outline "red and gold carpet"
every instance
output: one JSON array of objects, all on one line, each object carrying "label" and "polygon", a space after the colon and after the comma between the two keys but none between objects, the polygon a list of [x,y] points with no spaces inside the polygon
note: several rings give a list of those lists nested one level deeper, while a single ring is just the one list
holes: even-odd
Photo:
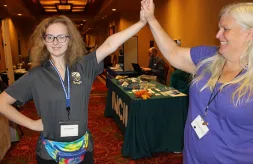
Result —
[{"label": "red and gold carpet", "polygon": [[[93,135],[94,139],[94,146],[95,164],[182,164],[182,154],[164,153],[157,154],[150,158],[145,158],[137,160],[132,160],[121,156],[121,149],[123,141],[123,136],[114,121],[110,118],[105,118],[103,113],[105,108],[107,88],[105,86],[105,81],[104,76],[99,76],[95,81],[93,87],[90,100],[89,107],[89,128]],[[22,127],[24,134],[21,138],[19,142],[13,143],[10,149],[4,158],[0,163],[3,164],[36,164],[35,153],[36,142],[39,135],[39,133]],[[35,108],[32,102],[26,105],[21,111],[24,114],[34,119],[38,118],[36,112]]]}]

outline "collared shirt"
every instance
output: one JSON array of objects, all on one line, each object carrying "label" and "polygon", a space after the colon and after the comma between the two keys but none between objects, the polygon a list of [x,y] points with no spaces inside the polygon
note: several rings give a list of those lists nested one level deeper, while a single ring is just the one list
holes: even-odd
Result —
[{"label": "collared shirt", "polygon": [[148,67],[152,69],[151,70],[152,75],[153,75],[157,76],[158,80],[164,79],[164,64],[165,64],[164,60],[158,57],[153,57],[155,58],[150,58]]},{"label": "collared shirt", "polygon": [[[97,62],[96,53],[95,51],[83,57],[76,63],[71,66],[70,71],[70,86],[71,90],[70,97],[70,121],[79,121],[79,133],[77,137],[60,137],[60,129],[59,122],[68,121],[68,114],[66,110],[66,98],[58,75],[56,71],[52,66],[48,60],[40,66],[35,67],[29,70],[27,73],[5,90],[10,96],[24,104],[25,103],[30,100],[33,99],[38,114],[41,118],[43,123],[44,129],[42,133],[44,138],[56,141],[63,142],[67,142],[76,140],[86,133],[84,132],[87,130],[88,116],[88,104],[93,81],[97,75],[103,71],[103,61],[99,65]],[[42,157],[38,149],[41,145],[40,140],[37,149],[37,153]],[[65,86],[67,86],[67,78],[65,78],[64,81]],[[67,77],[66,73],[64,77]]]}]

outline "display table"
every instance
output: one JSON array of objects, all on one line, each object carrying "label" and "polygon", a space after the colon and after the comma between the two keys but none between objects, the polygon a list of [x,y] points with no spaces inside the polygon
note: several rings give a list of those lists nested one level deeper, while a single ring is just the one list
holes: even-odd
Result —
[{"label": "display table", "polygon": [[[107,83],[108,93],[104,115],[107,117],[113,117],[120,129],[124,134],[124,141],[122,149],[122,156],[129,156],[133,159],[138,159],[144,157],[150,157],[152,153],[161,152],[178,152],[182,151],[183,145],[183,132],[187,114],[188,102],[188,96],[176,97],[172,97],[160,95],[161,96],[154,96],[149,99],[145,100],[135,97],[134,94],[124,90],[122,86],[118,85],[116,80],[107,78]],[[154,82],[158,88],[167,87],[159,83]]]}]

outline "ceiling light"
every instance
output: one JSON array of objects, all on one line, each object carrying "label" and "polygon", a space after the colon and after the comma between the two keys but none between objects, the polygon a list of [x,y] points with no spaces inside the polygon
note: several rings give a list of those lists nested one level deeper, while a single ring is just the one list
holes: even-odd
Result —
[{"label": "ceiling light", "polygon": [[116,9],[112,9],[112,11],[116,11]]},{"label": "ceiling light", "polygon": [[81,9],[72,9],[72,12],[83,12],[85,10]]},{"label": "ceiling light", "polygon": [[57,10],[62,11],[70,11],[72,8],[72,4],[56,4]]},{"label": "ceiling light", "polygon": [[73,6],[73,9],[84,9],[86,7],[84,6]]},{"label": "ceiling light", "polygon": [[[82,5],[85,6],[87,4],[87,0],[67,0],[68,3],[75,3],[75,5]],[[61,0],[61,1],[64,1],[64,0]],[[66,1],[66,0],[65,1]]]},{"label": "ceiling light", "polygon": [[82,20],[85,22],[87,20]]},{"label": "ceiling light", "polygon": [[18,16],[22,16],[23,15],[19,13]]},{"label": "ceiling light", "polygon": [[49,0],[51,1],[45,0],[39,0],[40,4],[44,6],[45,5],[53,5],[61,2],[59,1],[61,0]]},{"label": "ceiling light", "polygon": [[[58,12],[84,12],[84,10],[88,4],[92,3],[95,0],[31,0],[34,1],[39,1],[41,5],[42,5],[44,9],[48,9],[52,9],[53,7],[54,6]],[[51,12],[53,11],[48,11]],[[49,8],[50,7],[52,8]],[[47,11],[45,10],[47,12],[48,10]]]},{"label": "ceiling light", "polygon": [[2,5],[5,7],[7,7],[7,5]]},{"label": "ceiling light", "polygon": [[82,26],[84,24],[79,24]]},{"label": "ceiling light", "polygon": [[56,7],[54,6],[44,6],[44,9],[56,9]]}]

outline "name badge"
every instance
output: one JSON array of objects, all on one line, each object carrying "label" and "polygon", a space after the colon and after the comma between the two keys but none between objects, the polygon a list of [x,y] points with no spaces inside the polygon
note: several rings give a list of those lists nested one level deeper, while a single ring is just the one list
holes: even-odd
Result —
[{"label": "name badge", "polygon": [[200,115],[199,115],[192,121],[191,125],[198,137],[200,139],[204,136],[206,135],[209,130],[209,129],[207,125]]},{"label": "name badge", "polygon": [[68,122],[60,122],[60,137],[71,137],[78,136],[78,127],[79,127],[77,122],[70,122],[72,123]]}]

